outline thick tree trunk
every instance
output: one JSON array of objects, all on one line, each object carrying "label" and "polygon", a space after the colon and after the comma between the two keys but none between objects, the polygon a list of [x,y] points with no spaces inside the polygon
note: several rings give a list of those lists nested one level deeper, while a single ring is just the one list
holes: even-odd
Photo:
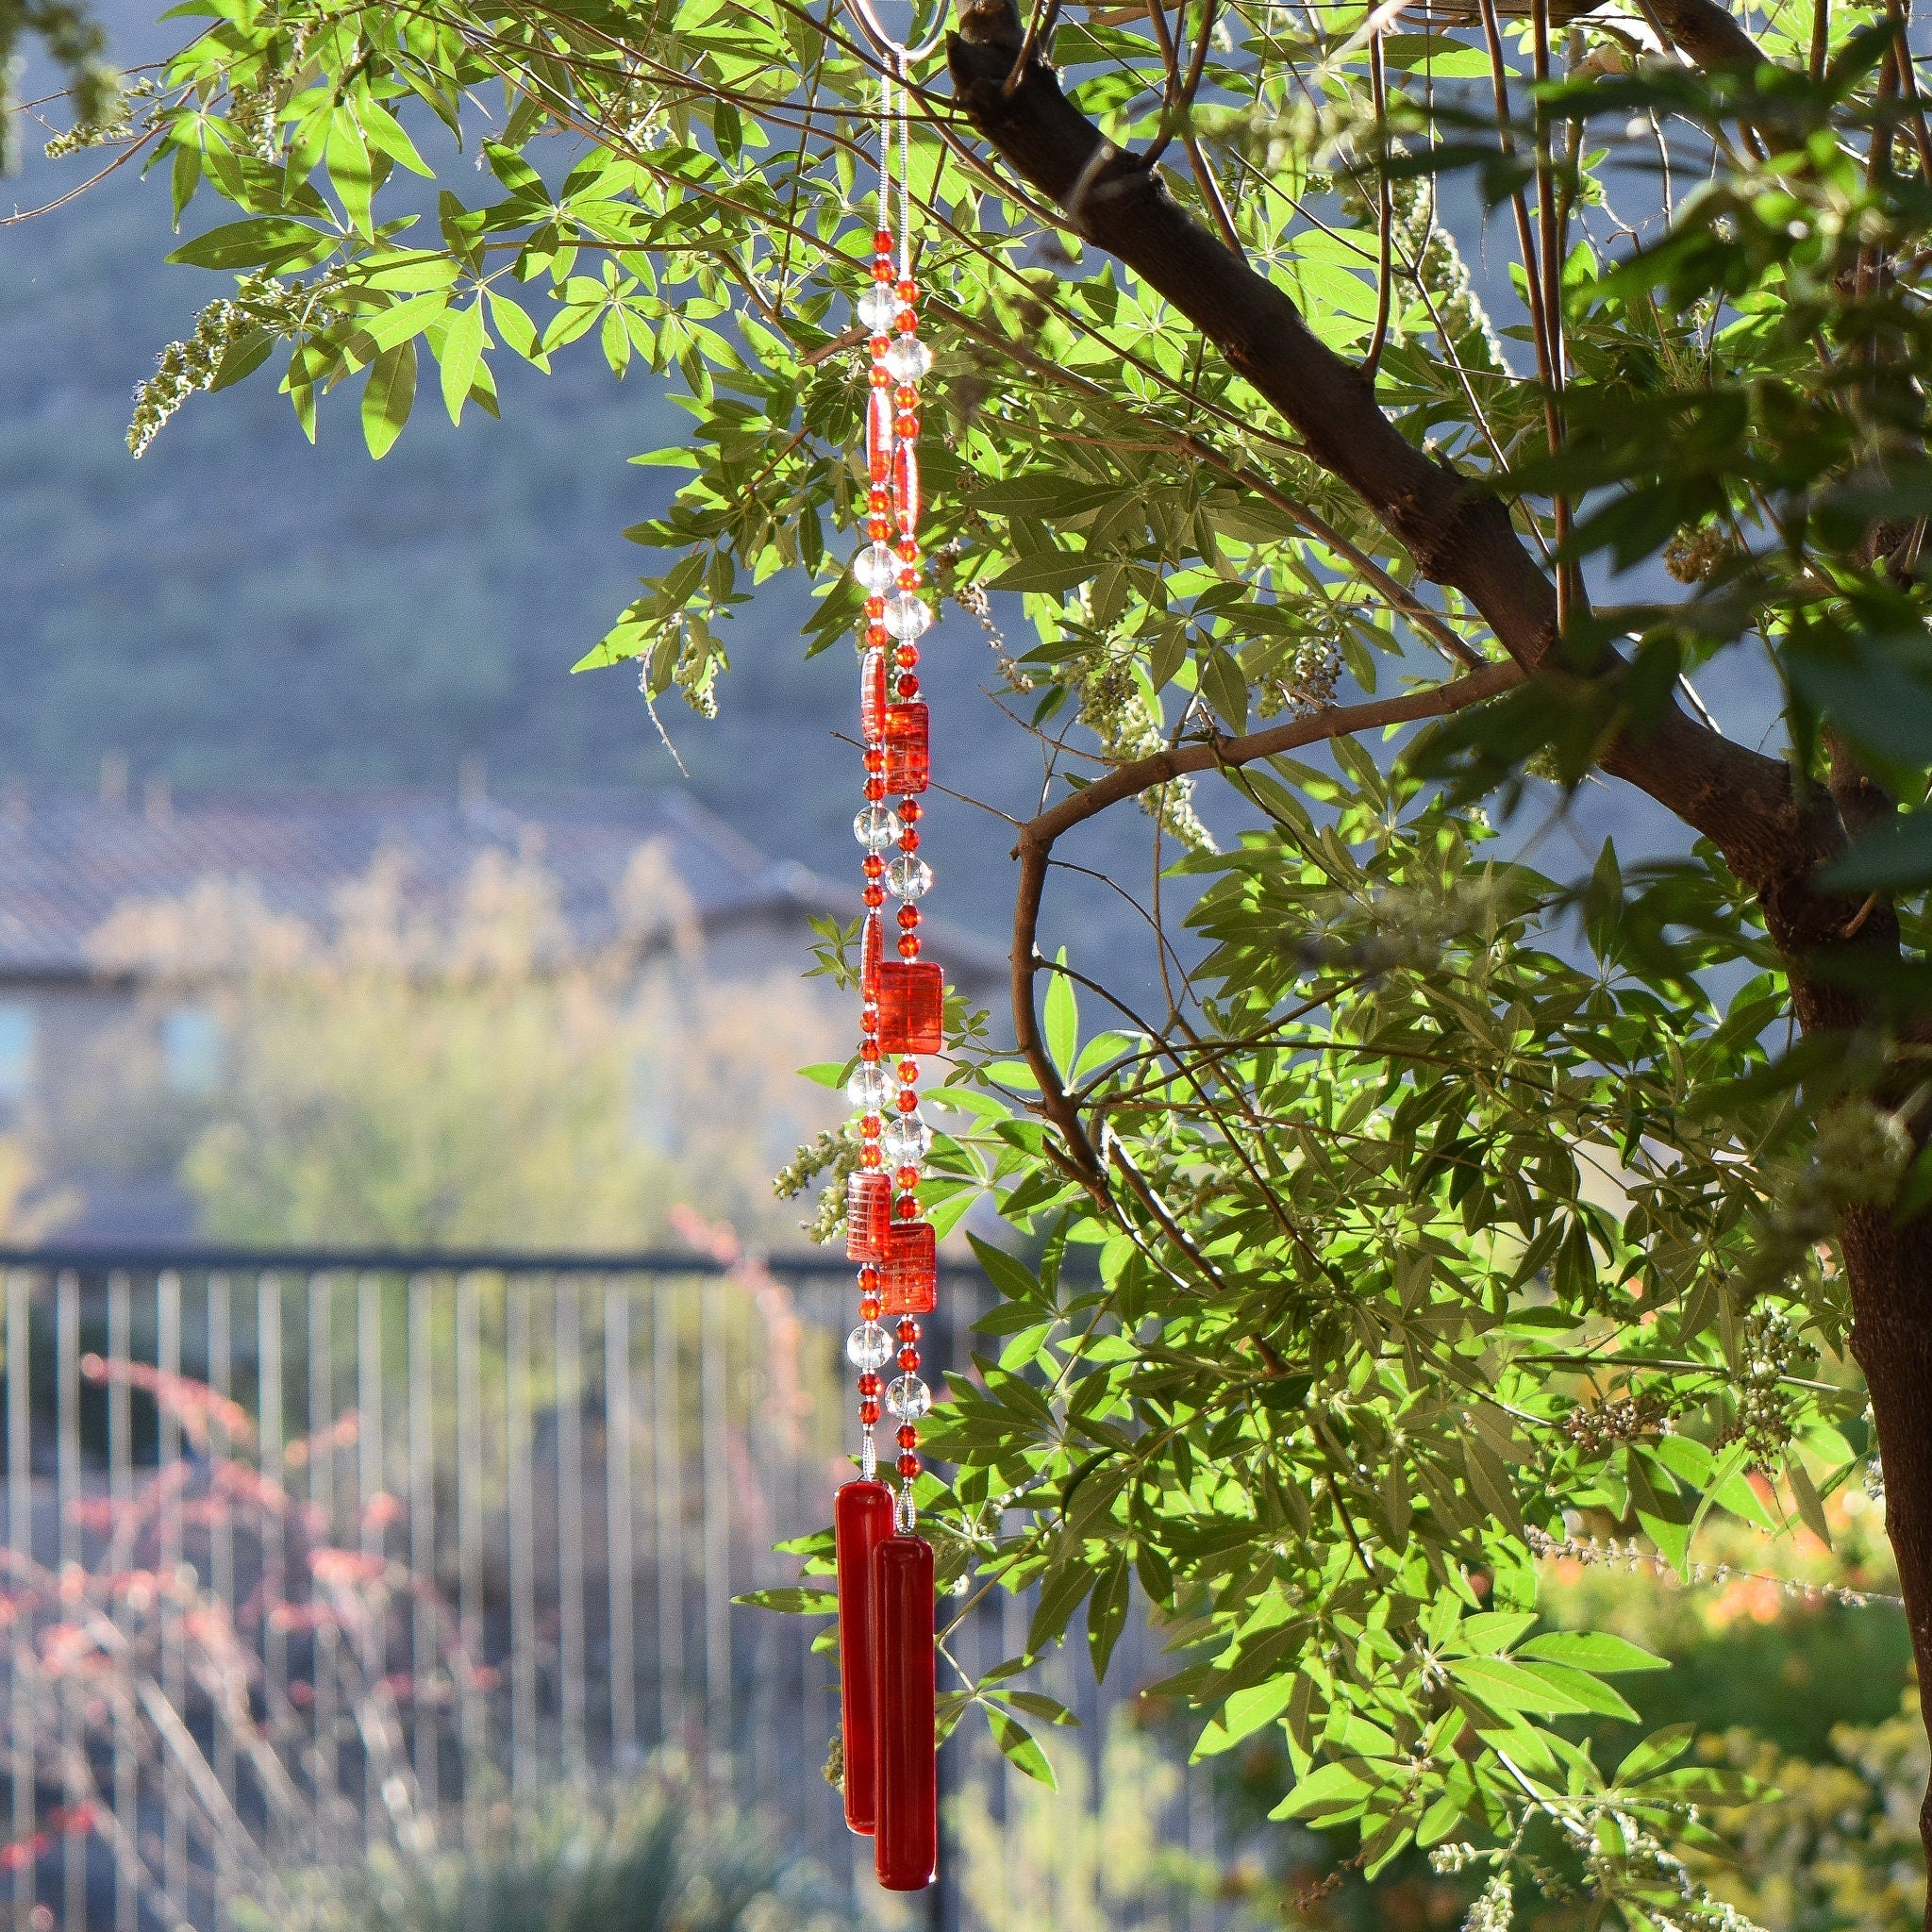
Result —
[{"label": "thick tree trunk", "polygon": [[[1932,1690],[1932,1220],[1923,1216],[1901,1229],[1885,1208],[1855,1208],[1843,1216],[1841,1245],[1855,1308],[1852,1351],[1865,1375],[1876,1427],[1885,1483],[1887,1532],[1895,1555],[1922,1691]],[[1922,1835],[1932,1866],[1932,1791],[1920,1811]],[[1932,1898],[1928,1898],[1926,1925],[1932,1931]]]},{"label": "thick tree trunk", "polygon": [[[1297,431],[1310,457],[1355,491],[1430,580],[1460,590],[1524,671],[1541,670],[1556,638],[1556,596],[1547,576],[1516,535],[1506,508],[1406,441],[1380,408],[1371,385],[1314,336],[1291,300],[1193,219],[1138,158],[1119,153],[1068,99],[1037,47],[1026,53],[1012,0],[961,0],[960,29],[947,49],[958,106],[985,141],[1024,181],[1066,208],[1068,225],[1157,289]],[[1722,739],[1673,708],[1642,737],[1627,733],[1606,751],[1604,768],[1644,791],[1717,844],[1737,875],[1757,893],[1771,935],[1792,972],[1795,1015],[1806,1033],[1866,1031],[1873,1020],[1862,1000],[1816,971],[1831,958],[1898,958],[1899,930],[1891,911],[1817,891],[1815,874],[1872,815],[1856,786],[1797,797],[1785,764]],[[1922,1686],[1932,1686],[1932,1216],[1898,1229],[1885,1208],[1856,1208],[1845,1215],[1841,1246],[1855,1309],[1853,1351],[1868,1380],[1887,1488],[1889,1519]],[[1725,11],[1705,0],[1671,0],[1668,29],[1695,58],[1743,58],[1756,52]],[[1922,1832],[1932,1863],[1932,1793],[1922,1810]],[[1619,660],[1607,652],[1592,670],[1612,675]]]}]

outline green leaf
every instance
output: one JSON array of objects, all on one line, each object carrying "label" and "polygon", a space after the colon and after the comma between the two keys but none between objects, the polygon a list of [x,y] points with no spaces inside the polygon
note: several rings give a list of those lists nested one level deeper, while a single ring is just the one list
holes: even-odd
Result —
[{"label": "green leaf", "polygon": [[1653,1732],[1630,1751],[1617,1768],[1613,1781],[1616,1786],[1625,1789],[1653,1775],[1683,1755],[1694,1740],[1698,1726],[1690,1723],[1680,1723]]},{"label": "green leaf", "polygon": [[[1048,1054],[1063,1081],[1069,1078],[1077,1057],[1078,1030],[1077,997],[1071,978],[1062,971],[1048,974],[1048,985],[1043,1006],[1043,1032]],[[1067,950],[1062,946],[1057,956],[1058,966],[1065,967]]]},{"label": "green leaf", "polygon": [[1541,1634],[1519,1646],[1518,1657],[1541,1658],[1597,1674],[1613,1674],[1668,1669],[1668,1660],[1610,1633],[1591,1631],[1559,1631]]},{"label": "green leaf", "polygon": [[1272,1820],[1305,1819],[1328,1826],[1360,1816],[1374,1787],[1358,1768],[1364,1760],[1324,1762],[1297,1782],[1288,1795],[1268,1814]]},{"label": "green leaf", "polygon": [[336,251],[339,238],[311,225],[285,217],[261,216],[215,227],[174,251],[165,258],[171,262],[216,270],[261,267],[280,271],[310,267]]},{"label": "green leaf", "polygon": [[460,423],[463,406],[469,396],[485,342],[481,297],[465,307],[449,311],[440,357],[441,395],[452,423]]},{"label": "green leaf", "polygon": [[371,365],[362,401],[361,421],[366,442],[373,458],[380,458],[393,444],[407,422],[413,404],[416,379],[416,349],[413,341],[406,341],[378,355]]},{"label": "green leaf", "polygon": [[1023,1725],[997,1706],[988,1705],[986,1708],[992,1736],[1002,1754],[1025,1774],[1052,1790],[1057,1790],[1057,1781],[1050,1763],[1038,1742]]},{"label": "green leaf", "polygon": [[1022,559],[1012,564],[989,583],[990,590],[1056,593],[1072,590],[1094,575],[1098,561],[1088,558],[1082,553],[1053,552]]},{"label": "green leaf", "polygon": [[762,1590],[734,1596],[730,1599],[734,1604],[791,1614],[824,1615],[837,1613],[838,1602],[836,1592],[795,1587]]}]

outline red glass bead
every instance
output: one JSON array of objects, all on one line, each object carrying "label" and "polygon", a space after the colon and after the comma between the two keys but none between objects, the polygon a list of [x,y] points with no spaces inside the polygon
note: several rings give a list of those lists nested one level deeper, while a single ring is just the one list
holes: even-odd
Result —
[{"label": "red glass bead", "polygon": [[915,410],[900,410],[894,418],[895,432],[900,439],[910,439],[917,436],[919,426],[919,416]]},{"label": "red glass bead", "polygon": [[885,870],[885,862],[879,854],[868,854],[862,861],[862,868],[866,875],[871,878],[882,877]]},{"label": "red glass bead", "polygon": [[896,322],[898,332],[902,334],[916,333],[917,324],[916,310],[910,307],[902,307],[898,312]]},{"label": "red glass bead", "polygon": [[906,827],[902,831],[898,841],[902,849],[908,852],[916,851],[921,841],[921,836],[916,829]]},{"label": "red glass bead", "polygon": [[865,627],[864,638],[866,649],[884,651],[890,642],[890,637],[883,623],[869,625]]},{"label": "red glass bead", "polygon": [[913,935],[908,934],[902,937],[897,943],[897,949],[902,961],[917,961],[922,949],[920,941]]},{"label": "red glass bead", "polygon": [[902,277],[896,283],[896,292],[903,307],[910,308],[916,305],[917,297],[917,285],[910,277]]},{"label": "red glass bead", "polygon": [[858,1407],[858,1417],[862,1425],[875,1425],[879,1419],[880,1409],[878,1403],[874,1401],[862,1401]]},{"label": "red glass bead", "polygon": [[885,541],[891,533],[891,525],[888,515],[876,514],[870,517],[867,524],[867,532],[870,539],[875,541]]},{"label": "red glass bead", "polygon": [[882,257],[873,263],[871,273],[874,280],[883,285],[892,283],[894,279],[891,263]]},{"label": "red glass bead", "polygon": [[876,998],[878,974],[883,952],[882,924],[877,913],[865,918],[862,935],[860,978],[861,989],[867,997]]},{"label": "red glass bead", "polygon": [[908,562],[918,562],[920,555],[919,544],[914,537],[907,535],[900,538],[896,545],[896,551],[901,559]]},{"label": "red glass bead", "polygon": [[877,1168],[882,1165],[882,1155],[876,1142],[864,1144],[861,1148],[859,1158],[861,1166],[869,1169]]},{"label": "red glass bead", "polygon": [[916,1536],[893,1535],[877,1543],[873,1552],[874,1702],[876,1743],[874,1865],[881,1887],[894,1890],[918,1890],[932,1882],[938,1845],[933,1551]]},{"label": "red glass bead", "polygon": [[858,1270],[858,1283],[862,1292],[872,1293],[876,1292],[881,1284],[881,1269],[874,1263],[868,1263]]},{"label": "red glass bead", "polygon": [[890,390],[891,378],[887,372],[881,367],[874,365],[869,373],[869,379],[876,397],[879,393]]},{"label": "red glass bead", "polygon": [[917,1348],[908,1344],[898,1352],[897,1359],[900,1367],[908,1374],[917,1370],[920,1362],[920,1354]]},{"label": "red glass bead", "polygon": [[917,907],[910,905],[903,905],[897,916],[898,923],[902,929],[909,931],[917,927],[921,921],[921,914]]},{"label": "red glass bead", "polygon": [[880,1057],[880,1051],[875,1041],[868,1040],[861,1044],[859,1051],[860,1059],[868,1063],[875,1063]]},{"label": "red glass bead", "polygon": [[896,582],[900,588],[909,591],[917,591],[921,580],[921,574],[918,569],[908,566],[897,572]]},{"label": "red glass bead", "polygon": [[897,698],[904,701],[910,701],[918,696],[920,686],[918,677],[911,674],[906,674],[899,676],[894,687],[894,692]]},{"label": "red glass bead", "polygon": [[898,1222],[888,1230],[881,1266],[885,1311],[892,1315],[926,1313],[935,1307],[937,1272],[935,1231],[930,1224],[914,1220]]},{"label": "red glass bead", "polygon": [[920,1171],[916,1166],[907,1165],[899,1168],[892,1178],[897,1189],[904,1191],[915,1191],[920,1181]]},{"label": "red glass bead", "polygon": [[878,1395],[881,1390],[881,1381],[876,1373],[868,1371],[858,1376],[857,1386],[858,1393],[863,1397],[870,1398]]},{"label": "red glass bead", "polygon": [[899,1062],[898,1073],[902,1085],[913,1085],[917,1082],[919,1068],[916,1059],[905,1058]]},{"label": "red glass bead", "polygon": [[875,745],[866,747],[863,756],[864,768],[868,774],[876,775],[884,771],[884,752],[882,747]]},{"label": "red glass bead", "polygon": [[922,1336],[922,1324],[912,1316],[904,1316],[898,1320],[896,1331],[902,1341],[916,1342]]},{"label": "red glass bead", "polygon": [[891,1535],[894,1512],[892,1494],[883,1482],[859,1480],[841,1485],[835,1497],[835,1527],[845,1814],[849,1829],[869,1835],[875,1823],[875,1717],[874,1672],[873,1554],[877,1544]]},{"label": "red glass bead", "polygon": [[885,599],[878,595],[869,595],[864,601],[864,612],[869,619],[882,618],[885,610]]},{"label": "red glass bead", "polygon": [[918,464],[913,443],[907,439],[896,442],[893,458],[893,484],[897,513],[902,529],[909,532],[918,525],[921,506]]},{"label": "red glass bead", "polygon": [[909,1223],[916,1219],[918,1211],[918,1202],[914,1195],[908,1194],[899,1197],[895,1208],[895,1212],[900,1221]]},{"label": "red glass bead", "polygon": [[[930,781],[929,739],[929,708],[924,703],[910,702],[888,705],[883,716],[883,737],[886,755],[885,785],[890,791],[911,795],[924,791]],[[902,692],[911,674],[906,674],[897,680]]]},{"label": "red glass bead", "polygon": [[866,886],[863,890],[863,900],[868,907],[876,908],[882,905],[886,895],[883,886],[873,883]]},{"label": "red glass bead", "polygon": [[891,344],[891,337],[882,334],[875,334],[868,341],[868,347],[875,361],[882,361]]},{"label": "red glass bead", "polygon": [[900,1475],[908,1480],[915,1479],[922,1471],[918,1456],[908,1451],[901,1455],[897,1460],[897,1466]]},{"label": "red glass bead", "polygon": [[940,1052],[942,1042],[943,982],[938,963],[908,964],[888,960],[881,963],[878,1005],[881,1049],[893,1055],[922,1055]]},{"label": "red glass bead", "polygon": [[874,237],[875,259],[890,261],[892,249],[892,237],[887,228],[881,226],[875,230]]},{"label": "red glass bead", "polygon": [[860,1118],[859,1125],[862,1139],[874,1140],[879,1138],[881,1131],[881,1116],[875,1112],[868,1112]]},{"label": "red glass bead", "polygon": [[887,709],[886,676],[886,654],[882,649],[868,650],[862,659],[859,702],[859,718],[862,736],[868,743],[878,743],[883,738]]},{"label": "red glass bead", "polygon": [[921,655],[917,646],[909,643],[900,643],[893,652],[893,663],[902,670],[910,670],[918,664]]},{"label": "red glass bead", "polygon": [[860,1297],[858,1307],[859,1316],[862,1321],[875,1321],[882,1311],[881,1304],[875,1295],[865,1295]]},{"label": "red glass bead", "polygon": [[924,807],[916,797],[908,796],[902,799],[898,808],[898,814],[907,824],[914,824],[923,816]]},{"label": "red glass bead", "polygon": [[918,1430],[912,1424],[903,1424],[896,1432],[896,1441],[901,1448],[909,1449],[916,1447],[918,1440]]},{"label": "red glass bead", "polygon": [[916,1089],[909,1087],[903,1087],[897,1096],[896,1103],[898,1110],[903,1114],[915,1110],[918,1105],[919,1098]]},{"label": "red glass bead", "polygon": [[877,802],[886,796],[887,789],[882,779],[874,778],[867,781],[862,789],[864,797],[870,802]]}]

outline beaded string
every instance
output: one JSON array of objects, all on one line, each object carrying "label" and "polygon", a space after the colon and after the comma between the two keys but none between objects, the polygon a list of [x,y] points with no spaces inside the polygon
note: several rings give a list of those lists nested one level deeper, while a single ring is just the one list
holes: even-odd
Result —
[{"label": "beaded string", "polygon": [[[876,1435],[882,1406],[896,1421],[897,1528],[909,1532],[915,1524],[918,1424],[932,1399],[919,1371],[920,1316],[934,1307],[937,1273],[934,1230],[919,1218],[917,1190],[933,1135],[920,1109],[918,1056],[941,1047],[941,969],[921,959],[919,902],[933,884],[931,868],[920,853],[921,799],[929,782],[928,712],[920,696],[919,641],[935,620],[921,585],[918,382],[931,370],[932,355],[919,338],[910,243],[909,139],[902,52],[894,50],[882,81],[876,223],[870,285],[855,307],[868,333],[865,455],[868,489],[865,538],[852,567],[865,602],[858,641],[865,799],[852,824],[864,857],[860,1045],[847,1095],[858,1112],[859,1165],[848,1187],[847,1252],[858,1265],[859,1324],[847,1339],[847,1357],[857,1369],[862,1474],[871,1480],[878,1468]],[[887,896],[897,899],[895,960],[884,957]],[[898,1373],[888,1385],[880,1373],[895,1363]]]}]

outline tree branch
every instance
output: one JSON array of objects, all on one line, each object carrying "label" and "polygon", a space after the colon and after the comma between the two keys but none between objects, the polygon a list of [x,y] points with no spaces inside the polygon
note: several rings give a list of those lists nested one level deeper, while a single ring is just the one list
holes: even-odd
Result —
[{"label": "tree branch", "polygon": [[1105,1165],[1046,1049],[1040,1029],[1033,988],[1035,974],[1047,963],[1039,957],[1036,933],[1053,844],[1067,831],[1113,805],[1191,772],[1238,767],[1338,736],[1453,713],[1520,682],[1524,673],[1513,663],[1495,663],[1447,684],[1396,697],[1324,710],[1249,736],[1190,741],[1124,765],[1073,793],[1023,825],[1013,854],[1020,863],[1010,958],[1010,995],[1017,1047],[1040,1084],[1044,1113],[1064,1137],[1084,1185],[1105,1191]]},{"label": "tree branch", "polygon": [[[1300,435],[1313,458],[1358,494],[1432,581],[1455,587],[1469,599],[1518,666],[1529,673],[1543,667],[1557,637],[1555,588],[1514,533],[1507,506],[1407,441],[1378,406],[1370,386],[1311,333],[1291,300],[1194,221],[1150,171],[1107,145],[1099,129],[1067,100],[1053,71],[1035,54],[1010,94],[1005,92],[1022,35],[1010,0],[964,0],[960,29],[947,43],[957,99],[968,119],[1021,176],[1065,207],[1079,187],[1078,229],[1183,312]],[[1641,736],[1627,730],[1613,740],[1600,761],[1714,841],[1740,877],[1758,890],[1791,885],[1843,841],[1830,802],[1800,808],[1783,763],[1716,736],[1672,707]],[[1613,674],[1621,660],[1607,648],[1583,671]]]}]

